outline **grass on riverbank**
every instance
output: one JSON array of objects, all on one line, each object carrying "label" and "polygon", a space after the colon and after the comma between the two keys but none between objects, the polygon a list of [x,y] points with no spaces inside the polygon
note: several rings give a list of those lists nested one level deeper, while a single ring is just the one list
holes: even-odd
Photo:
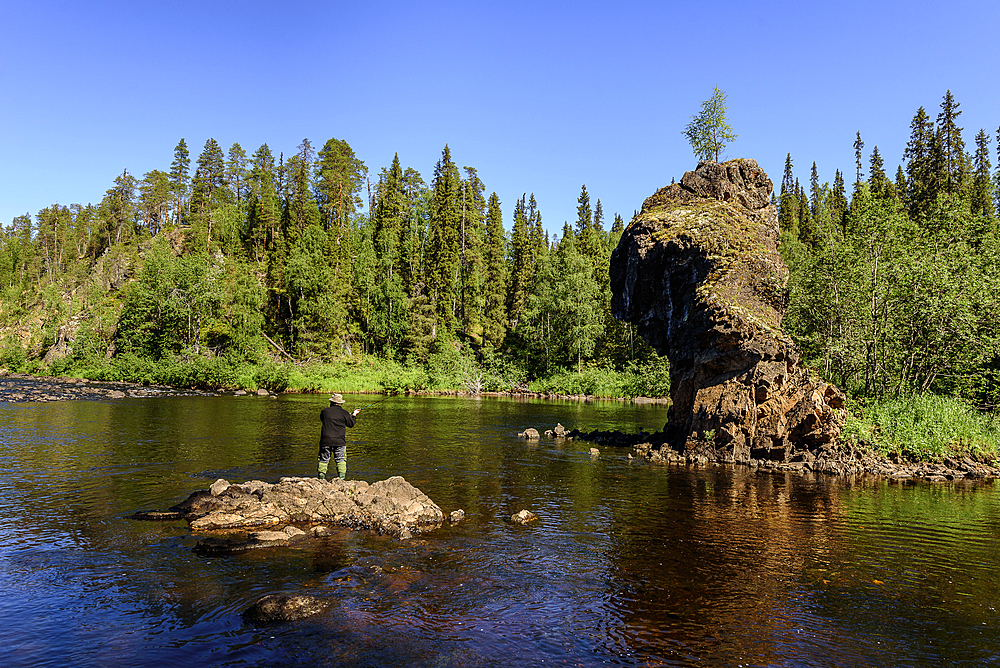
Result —
[{"label": "grass on riverbank", "polygon": [[879,454],[887,456],[896,454],[907,459],[929,461],[958,457],[968,454],[993,462],[1000,460],[1000,422],[994,416],[981,413],[959,399],[943,396],[925,395],[916,397],[896,397],[867,401],[863,406],[859,403],[853,405],[841,439],[849,443],[870,443]]},{"label": "grass on riverbank", "polygon": [[583,395],[602,397],[667,396],[669,392],[669,372],[666,358],[655,359],[620,371],[606,368],[584,368],[581,373],[561,370],[548,377],[529,381],[524,371],[509,360],[494,359],[478,362],[471,357],[459,354],[433,354],[426,365],[407,365],[394,360],[370,356],[331,362],[294,363],[273,361],[253,362],[241,358],[195,355],[164,360],[153,360],[130,354],[120,354],[112,359],[62,360],[47,368],[36,361],[7,365],[11,370],[40,375],[67,376],[99,380],[209,389],[233,389],[328,393],[397,393],[410,391],[453,392],[507,392],[516,388],[532,392]]}]

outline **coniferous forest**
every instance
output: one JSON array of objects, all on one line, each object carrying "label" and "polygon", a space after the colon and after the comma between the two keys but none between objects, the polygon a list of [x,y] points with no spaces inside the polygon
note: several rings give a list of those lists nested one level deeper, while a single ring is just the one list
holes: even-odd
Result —
[{"label": "coniferous forest", "polygon": [[[520,388],[609,395],[666,395],[667,364],[609,311],[608,262],[625,224],[617,213],[608,225],[600,201],[581,188],[576,221],[549,239],[533,194],[504,206],[472,167],[459,167],[446,145],[429,180],[397,159],[373,175],[344,140],[330,139],[317,151],[307,139],[287,158],[262,144],[251,156],[237,143],[226,151],[210,138],[194,161],[183,139],[166,171],[119,175],[98,204],[57,206],[17,218],[0,233],[2,365],[12,369],[113,379],[222,387],[390,390],[446,389],[472,391]],[[781,252],[791,271],[785,329],[803,348],[807,365],[863,403],[945,396],[990,411],[1000,398],[997,309],[1000,292],[1000,232],[997,228],[999,170],[992,170],[990,155],[1000,148],[1000,132],[977,131],[971,147],[964,142],[960,105],[948,91],[934,114],[921,107],[913,116],[904,153],[893,175],[879,151],[856,134],[854,169],[822,182],[815,162],[803,186],[790,154],[773,200],[780,210]]]},{"label": "coniferous forest", "polygon": [[210,138],[194,161],[182,138],[167,171],[153,170],[140,178],[123,171],[98,204],[51,205],[33,217],[22,215],[0,233],[2,367],[104,379],[217,387],[257,387],[311,389],[508,391],[514,388],[620,395],[665,395],[668,389],[664,364],[626,325],[610,317],[608,260],[624,226],[617,214],[607,230],[602,204],[581,188],[577,220],[550,239],[542,226],[542,210],[530,194],[503,209],[496,193],[488,194],[474,167],[458,167],[446,145],[428,183],[414,168],[404,168],[397,157],[374,177],[345,140],[330,139],[317,151],[307,138],[288,159],[262,144],[251,156],[237,143],[227,151]]}]

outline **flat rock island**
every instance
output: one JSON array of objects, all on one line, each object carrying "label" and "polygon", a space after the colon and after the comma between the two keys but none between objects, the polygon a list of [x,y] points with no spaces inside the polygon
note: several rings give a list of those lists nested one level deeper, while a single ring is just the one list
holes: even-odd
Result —
[{"label": "flat rock island", "polygon": [[234,485],[220,478],[207,490],[199,490],[166,512],[140,512],[132,516],[136,520],[187,520],[192,531],[205,534],[246,533],[246,539],[208,537],[202,540],[196,549],[207,552],[230,552],[281,545],[308,535],[322,536],[333,526],[372,531],[404,538],[440,527],[445,519],[443,511],[425,494],[398,475],[372,484],[359,480],[322,480],[314,478],[286,477],[275,483],[253,480]]}]

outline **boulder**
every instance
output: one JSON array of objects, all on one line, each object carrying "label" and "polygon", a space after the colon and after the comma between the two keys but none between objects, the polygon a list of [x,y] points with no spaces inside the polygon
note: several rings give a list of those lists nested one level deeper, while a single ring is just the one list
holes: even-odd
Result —
[{"label": "boulder", "polygon": [[656,191],[629,224],[611,258],[612,313],[620,319],[634,323],[642,336],[670,361],[671,406],[664,432],[667,445],[679,453],[698,448],[713,459],[744,462],[759,458],[784,460],[797,447],[814,448],[837,439],[846,418],[843,392],[809,373],[800,363],[801,351],[780,328],[786,305],[788,270],[778,252],[779,231],[777,210],[771,203],[772,182],[755,161],[740,159],[723,163],[703,162],[679,182]]},{"label": "boulder", "polygon": [[[306,533],[290,524],[329,524],[376,531],[402,537],[437,528],[445,521],[444,513],[430,498],[399,476],[371,484],[363,481],[325,480],[310,478],[287,477],[274,484],[256,480],[233,485],[221,479],[213,483],[210,490],[198,490],[169,510],[187,520],[192,530],[200,532],[250,532],[246,541],[240,543],[240,550],[286,543]],[[200,545],[204,551],[236,551],[235,545],[210,539]],[[142,519],[154,519],[146,514]]]},{"label": "boulder", "polygon": [[529,428],[524,431],[518,434],[518,437],[528,440],[539,440],[540,436],[538,431],[533,428]]}]

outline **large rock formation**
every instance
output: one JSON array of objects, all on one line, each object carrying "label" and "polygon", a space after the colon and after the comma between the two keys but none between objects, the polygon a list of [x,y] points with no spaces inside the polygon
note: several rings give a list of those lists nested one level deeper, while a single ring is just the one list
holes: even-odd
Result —
[{"label": "large rock formation", "polygon": [[844,423],[843,395],[837,388],[811,376],[800,363],[801,351],[780,328],[786,305],[787,268],[777,251],[779,234],[777,210],[771,203],[772,182],[754,160],[734,160],[723,163],[703,162],[678,183],[661,189],[645,201],[641,211],[629,224],[611,258],[612,311],[616,317],[635,323],[640,334],[660,353],[669,356],[672,404],[665,429],[666,443],[679,452],[702,450],[711,457],[728,461],[787,460],[793,449],[812,449],[836,439]]}]

